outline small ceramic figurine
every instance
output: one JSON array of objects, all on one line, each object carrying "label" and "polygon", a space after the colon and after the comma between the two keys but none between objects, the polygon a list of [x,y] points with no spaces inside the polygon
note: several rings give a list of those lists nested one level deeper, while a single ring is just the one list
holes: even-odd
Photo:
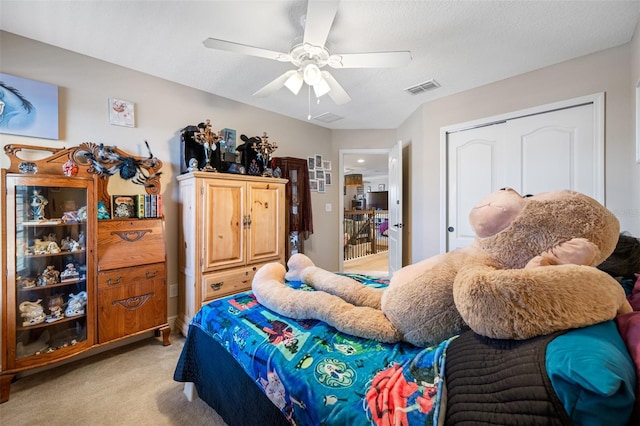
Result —
[{"label": "small ceramic figurine", "polygon": [[63,297],[60,295],[53,295],[49,297],[49,302],[48,306],[50,314],[46,317],[46,322],[53,322],[64,318],[64,314],[62,311],[64,304]]},{"label": "small ceramic figurine", "polygon": [[198,164],[198,160],[195,158],[190,158],[187,170],[189,172],[199,171]]},{"label": "small ceramic figurine", "polygon": [[85,314],[85,307],[87,303],[87,294],[84,290],[75,295],[72,292],[69,296],[68,304],[65,313],[66,317],[71,317]]},{"label": "small ceramic figurine", "polygon": [[36,279],[29,277],[19,277],[18,281],[21,288],[30,288],[35,287],[36,283]]},{"label": "small ceramic figurine", "polygon": [[62,167],[64,175],[68,177],[72,177],[77,175],[79,171],[79,168],[77,164],[70,159],[68,161],[64,163]]},{"label": "small ceramic figurine", "polygon": [[53,265],[48,265],[38,279],[38,285],[41,286],[52,285],[58,283],[58,279],[61,272],[57,271]]},{"label": "small ceramic figurine", "polygon": [[45,320],[46,316],[43,308],[41,304],[42,300],[43,299],[39,299],[35,302],[27,301],[20,303],[19,308],[23,321],[22,325],[26,327],[27,326],[33,325],[41,323]]},{"label": "small ceramic figurine", "polygon": [[45,219],[44,212],[45,207],[48,203],[48,201],[45,197],[40,194],[38,190],[33,190],[30,203],[31,211],[34,220],[40,220],[40,221]]},{"label": "small ceramic figurine", "polygon": [[72,263],[68,263],[65,270],[61,273],[60,277],[62,282],[78,279],[79,278],[79,274],[75,267],[76,266]]}]

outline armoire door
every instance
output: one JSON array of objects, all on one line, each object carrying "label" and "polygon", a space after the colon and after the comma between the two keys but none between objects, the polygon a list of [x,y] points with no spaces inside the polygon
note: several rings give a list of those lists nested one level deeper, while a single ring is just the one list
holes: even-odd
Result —
[{"label": "armoire door", "polygon": [[207,272],[223,268],[246,265],[245,231],[248,219],[245,206],[246,198],[246,183],[242,181],[210,179],[212,180],[203,180],[203,202],[200,219],[204,224],[204,235],[203,260],[202,271]]},{"label": "armoire door", "polygon": [[247,227],[248,233],[248,263],[260,262],[278,258],[284,251],[284,209],[280,206],[284,206],[284,186],[260,182],[249,182],[247,191],[248,221]]},{"label": "armoire door", "polygon": [[471,208],[487,194],[503,187],[510,187],[522,194],[534,194],[547,191],[569,189],[579,191],[603,202],[603,189],[604,185],[602,152],[603,148],[594,133],[594,105],[590,103],[578,106],[506,120],[495,124],[447,134],[447,250],[469,245],[476,238],[467,218]]}]

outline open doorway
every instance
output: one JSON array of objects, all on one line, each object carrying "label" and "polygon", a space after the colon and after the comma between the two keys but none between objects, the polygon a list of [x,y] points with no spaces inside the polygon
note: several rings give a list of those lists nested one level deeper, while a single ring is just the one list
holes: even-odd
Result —
[{"label": "open doorway", "polygon": [[340,215],[341,251],[340,270],[349,273],[359,273],[384,277],[389,276],[388,247],[386,231],[388,227],[388,188],[389,182],[388,159],[389,151],[385,149],[354,149],[340,151],[340,181],[343,187],[343,193],[340,199]]}]

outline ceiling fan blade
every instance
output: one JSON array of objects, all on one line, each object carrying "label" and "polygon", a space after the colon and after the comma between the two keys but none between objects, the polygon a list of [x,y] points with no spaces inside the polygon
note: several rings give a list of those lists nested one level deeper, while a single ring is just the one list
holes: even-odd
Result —
[{"label": "ceiling fan blade", "polygon": [[308,0],[306,19],[304,33],[303,42],[316,46],[321,47],[325,46],[327,38],[335,17],[337,11],[339,0]]},{"label": "ceiling fan blade", "polygon": [[292,57],[287,53],[283,53],[261,48],[228,41],[211,38],[208,38],[202,42],[207,48],[243,54],[286,62],[290,61]]},{"label": "ceiling fan blade", "polygon": [[344,104],[350,101],[351,97],[347,93],[342,87],[328,71],[322,71],[322,75],[324,79],[327,83],[331,90],[327,93],[332,100],[338,105]]},{"label": "ceiling fan blade", "polygon": [[268,96],[282,88],[289,77],[297,72],[296,70],[289,70],[278,77],[254,93],[253,96],[258,97],[264,97]]},{"label": "ceiling fan blade", "polygon": [[328,65],[334,68],[392,68],[405,66],[412,60],[411,51],[396,51],[394,52],[377,52],[367,53],[345,54],[339,54],[331,55],[328,60]]}]

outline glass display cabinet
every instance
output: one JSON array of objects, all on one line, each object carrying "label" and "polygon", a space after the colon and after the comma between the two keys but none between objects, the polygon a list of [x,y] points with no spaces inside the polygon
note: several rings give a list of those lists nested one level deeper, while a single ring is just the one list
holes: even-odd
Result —
[{"label": "glass display cabinet", "polygon": [[20,369],[44,364],[78,352],[91,346],[94,340],[93,311],[94,266],[93,245],[88,239],[95,234],[92,221],[87,219],[95,216],[94,181],[90,178],[70,178],[40,177],[24,175],[6,175],[6,237],[9,249],[7,253],[6,334],[6,366],[10,369]]}]

